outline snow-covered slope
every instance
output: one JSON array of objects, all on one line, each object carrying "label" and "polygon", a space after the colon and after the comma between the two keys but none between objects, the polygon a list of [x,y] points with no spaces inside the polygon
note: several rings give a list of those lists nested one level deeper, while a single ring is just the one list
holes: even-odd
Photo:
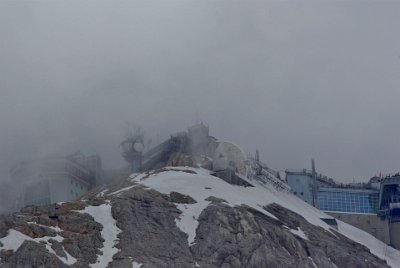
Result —
[{"label": "snow-covered slope", "polygon": [[392,267],[399,267],[400,252],[384,244],[370,235],[354,227],[338,221],[338,230],[333,229],[320,218],[332,218],[289,193],[279,191],[269,185],[246,179],[253,187],[232,185],[213,175],[206,169],[187,167],[167,167],[162,169],[132,175],[128,178],[110,186],[100,188],[76,202],[58,204],[58,219],[48,219],[49,207],[29,207],[5,219],[0,218],[0,264],[11,267],[35,263],[49,267],[130,267],[297,267],[387,267],[382,258]]},{"label": "snow-covered slope", "polygon": [[[276,219],[276,217],[262,208],[270,203],[276,203],[288,209],[301,215],[310,223],[321,227],[327,230],[333,230],[320,218],[332,218],[332,217],[309,205],[293,195],[288,193],[278,191],[271,187],[262,187],[260,184],[255,187],[243,187],[229,184],[222,180],[210,174],[209,170],[187,167],[173,167],[166,171],[159,173],[154,173],[143,180],[143,174],[135,174],[131,176],[131,181],[141,184],[165,194],[176,192],[190,196],[198,202],[194,204],[178,204],[178,208],[182,211],[181,219],[177,220],[177,226],[184,232],[188,234],[188,243],[193,243],[196,234],[197,220],[201,212],[207,207],[210,201],[205,200],[210,196],[214,196],[225,200],[231,206],[238,206],[244,204],[253,208],[268,216]],[[345,223],[338,221],[338,232],[359,243],[369,248],[371,252],[380,258],[386,260],[388,264],[394,267],[400,267],[400,252],[388,246],[369,234],[359,229]],[[185,172],[189,170],[194,173]]]}]

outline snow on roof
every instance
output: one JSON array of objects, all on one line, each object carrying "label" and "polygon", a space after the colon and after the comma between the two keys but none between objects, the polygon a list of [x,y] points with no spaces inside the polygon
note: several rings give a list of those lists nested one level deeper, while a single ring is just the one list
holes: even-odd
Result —
[{"label": "snow on roof", "polygon": [[[197,204],[177,204],[178,209],[182,210],[182,214],[176,225],[184,232],[188,234],[188,240],[189,244],[193,243],[196,233],[196,229],[198,224],[197,220],[203,209],[207,207],[208,203],[205,199],[212,196],[226,200],[227,204],[233,206],[245,204],[275,219],[275,216],[263,209],[262,207],[272,203],[276,203],[288,209],[301,215],[310,223],[331,231],[331,227],[321,220],[321,218],[333,218],[314,207],[313,207],[292,194],[284,192],[280,192],[271,187],[263,187],[256,185],[256,187],[244,187],[229,184],[222,180],[214,176],[210,175],[208,170],[199,168],[183,167],[173,167],[173,170],[169,170],[159,173],[151,174],[146,178],[139,176],[142,180],[134,178],[131,180],[165,194],[176,192],[190,196],[196,200]],[[355,227],[349,225],[337,220],[338,224],[338,232],[346,236],[355,241],[368,247],[374,255],[386,260],[393,267],[397,267],[400,262],[400,252],[388,246],[371,235]],[[290,230],[301,237],[302,230]],[[188,170],[196,172],[197,174],[176,171],[178,170],[184,171]]]}]

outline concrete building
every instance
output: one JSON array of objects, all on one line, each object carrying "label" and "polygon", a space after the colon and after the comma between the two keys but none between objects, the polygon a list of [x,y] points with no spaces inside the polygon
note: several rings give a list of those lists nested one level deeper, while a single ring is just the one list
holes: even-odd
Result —
[{"label": "concrete building", "polygon": [[53,157],[27,162],[20,163],[11,170],[11,178],[19,192],[17,202],[19,207],[23,207],[29,205],[46,205],[54,203],[74,200],[94,187],[99,176],[101,168],[101,159],[97,156],[85,157],[79,153],[68,157]]},{"label": "concrete building", "polygon": [[[331,179],[304,169],[296,171],[290,170],[286,170],[286,179],[291,189],[292,193],[304,201],[316,207],[330,215],[365,231],[391,246],[400,249],[400,175],[392,176],[382,179],[383,178],[374,177],[367,183],[340,184],[335,182]],[[314,174],[316,179],[312,179]]]},{"label": "concrete building", "polygon": [[192,126],[188,127],[187,135],[189,143],[189,150],[191,153],[198,154],[206,154],[206,148],[209,141],[209,127],[203,123],[199,123]]},{"label": "concrete building", "polygon": [[391,241],[389,242],[396,248],[400,249],[400,174],[398,173],[392,176],[388,176],[381,181],[380,189],[379,192],[378,215],[381,219],[384,219],[388,222]]},{"label": "concrete building", "polygon": [[[319,174],[310,170],[303,169],[301,170],[285,170],[286,176],[286,180],[291,189],[292,193],[311,205],[314,205],[314,201],[317,197],[316,193],[313,192],[316,191],[321,187],[332,187],[336,185],[333,180]],[[317,186],[314,189],[314,180]],[[315,181],[313,176],[313,172],[315,175]]]}]

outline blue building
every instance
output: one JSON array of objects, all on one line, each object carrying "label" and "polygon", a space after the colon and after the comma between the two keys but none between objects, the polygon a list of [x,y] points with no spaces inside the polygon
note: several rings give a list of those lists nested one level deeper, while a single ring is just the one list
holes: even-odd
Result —
[{"label": "blue building", "polygon": [[286,180],[291,189],[292,193],[311,205],[316,206],[318,205],[318,189],[322,187],[335,187],[335,183],[332,179],[328,179],[327,177],[320,174],[315,173],[313,178],[313,171],[304,169],[302,170],[285,170],[286,176]]},{"label": "blue building", "polygon": [[400,176],[397,178],[378,180],[376,177],[368,183],[364,184],[343,184],[337,183],[331,179],[311,171],[305,169],[297,171],[289,170],[286,171],[286,179],[291,189],[292,193],[304,201],[314,206],[330,215],[365,231],[388,244],[400,249],[400,214],[398,217],[394,214],[400,211]]},{"label": "blue building", "polygon": [[319,188],[317,194],[317,201],[318,199],[317,207],[321,210],[327,212],[338,212],[351,213],[376,214],[378,209],[379,192],[376,190],[365,189],[345,188]]},{"label": "blue building", "polygon": [[313,205],[313,193],[312,191],[313,187],[312,176],[312,172],[305,169],[297,171],[295,170],[286,170],[286,179],[291,189],[291,192],[298,197],[311,205]]}]

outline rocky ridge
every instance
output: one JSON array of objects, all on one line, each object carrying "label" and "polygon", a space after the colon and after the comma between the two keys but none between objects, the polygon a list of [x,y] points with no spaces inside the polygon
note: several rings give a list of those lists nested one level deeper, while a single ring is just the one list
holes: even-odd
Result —
[{"label": "rocky ridge", "polygon": [[[273,189],[260,188],[252,182],[255,187],[232,185],[209,174],[208,170],[186,167],[166,167],[125,178],[112,185],[97,188],[78,201],[41,207],[26,207],[17,213],[0,217],[0,267],[218,267],[389,267],[387,262],[373,254],[369,248],[348,238],[339,231],[331,228],[318,219],[321,213],[310,207],[298,213],[307,204],[295,204],[297,199],[289,194],[277,192]],[[392,257],[389,262],[400,258],[397,253],[391,251]]]}]

